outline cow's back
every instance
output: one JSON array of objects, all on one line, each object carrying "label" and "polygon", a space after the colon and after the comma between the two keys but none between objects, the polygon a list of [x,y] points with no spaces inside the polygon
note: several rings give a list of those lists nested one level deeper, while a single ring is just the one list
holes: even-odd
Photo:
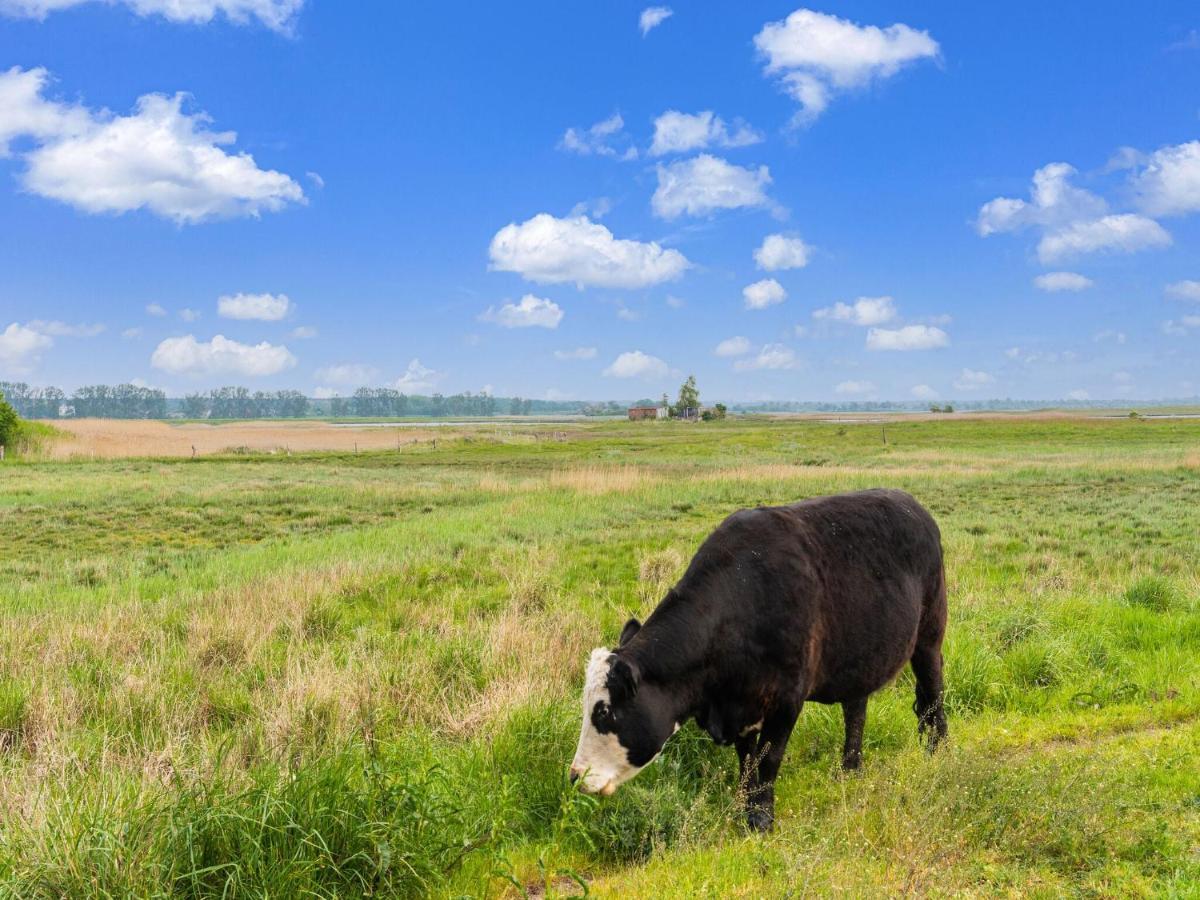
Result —
[{"label": "cow's back", "polygon": [[702,546],[677,588],[682,594],[701,592],[725,610],[725,646],[747,669],[773,682],[773,691],[798,691],[799,698],[829,703],[868,694],[890,681],[912,655],[922,617],[940,595],[942,563],[939,531],[931,516],[907,492],[873,490],[807,500],[787,506],[742,510],[728,517]]}]

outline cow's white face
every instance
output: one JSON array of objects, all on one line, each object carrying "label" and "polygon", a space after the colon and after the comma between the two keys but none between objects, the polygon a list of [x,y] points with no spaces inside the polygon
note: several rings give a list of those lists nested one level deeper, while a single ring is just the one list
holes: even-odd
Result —
[{"label": "cow's white face", "polygon": [[583,693],[582,728],[577,748],[571,767],[571,774],[584,792],[609,796],[623,783],[634,777],[642,767],[633,765],[629,760],[627,749],[622,745],[615,729],[606,732],[601,731],[611,714],[613,701],[607,682],[615,653],[605,648],[597,648],[592,652],[587,665]]},{"label": "cow's white face", "polygon": [[678,726],[672,716],[670,698],[666,692],[652,684],[642,684],[637,670],[625,657],[600,647],[593,651],[587,665],[583,695],[582,724],[579,742],[571,767],[571,776],[585,792],[609,796],[621,785],[632,778],[658,755],[666,741]]}]

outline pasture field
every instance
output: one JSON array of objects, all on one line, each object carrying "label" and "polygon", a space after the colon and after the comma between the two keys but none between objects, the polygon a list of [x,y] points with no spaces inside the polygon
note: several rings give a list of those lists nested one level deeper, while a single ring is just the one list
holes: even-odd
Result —
[{"label": "pasture field", "polygon": [[[1200,421],[943,417],[875,425],[742,418],[719,423],[588,423],[550,441],[526,431],[468,427],[396,450],[4,463],[0,485],[0,894],[27,897],[275,896],[701,896],[1200,896]],[[655,763],[607,801],[577,795],[565,778],[579,728],[579,694],[587,651],[613,641],[627,616],[648,614],[709,531],[733,509],[873,486],[909,489],[940,521],[947,558],[950,622],[945,649],[950,742],[931,757],[918,747],[909,673],[870,702],[862,772],[840,775],[841,710],[811,704],[802,715],[780,775],[777,830],[765,837],[746,835],[736,806],[735,759],[689,724]]]}]

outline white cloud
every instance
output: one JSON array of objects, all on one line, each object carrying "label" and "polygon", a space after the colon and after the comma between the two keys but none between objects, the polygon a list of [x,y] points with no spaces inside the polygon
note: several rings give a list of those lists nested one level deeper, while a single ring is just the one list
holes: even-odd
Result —
[{"label": "white cloud", "polygon": [[1194,302],[1200,302],[1200,280],[1183,280],[1165,286],[1165,293],[1170,297],[1176,299]]},{"label": "white cloud", "polygon": [[318,173],[314,171],[306,171],[305,176],[309,179],[311,183],[319,189],[323,189],[325,187],[326,183],[322,176]]},{"label": "white cloud", "polygon": [[1088,391],[1081,389],[1076,389],[1068,392],[1066,396],[1068,400],[1079,401],[1086,401],[1090,399],[1090,395]]},{"label": "white cloud", "polygon": [[[255,18],[264,26],[281,33],[290,33],[294,25],[294,20],[304,4],[304,0],[105,0],[109,3],[121,2],[139,16],[161,16],[173,22],[184,23],[208,23],[220,13],[233,23],[244,24]],[[94,0],[0,0],[0,13],[16,17],[45,18],[49,13],[81,5]]]},{"label": "white cloud", "polygon": [[694,158],[657,166],[658,185],[651,202],[653,212],[661,218],[673,219],[685,213],[692,216],[702,216],[718,210],[771,205],[763,189],[772,182],[768,168],[762,165],[756,170],[733,165],[722,159],[705,153]]},{"label": "white cloud", "polygon": [[1038,256],[1044,262],[1052,262],[1063,258],[1101,251],[1112,251],[1130,253],[1145,249],[1168,246],[1172,243],[1171,235],[1154,220],[1135,214],[1107,215],[1099,219],[1074,223],[1057,232],[1044,236],[1038,244]]},{"label": "white cloud", "polygon": [[421,364],[418,358],[414,358],[409,363],[404,373],[394,382],[394,386],[400,391],[415,393],[432,389],[440,378],[440,373]]},{"label": "white cloud", "polygon": [[678,278],[691,264],[678,250],[662,248],[658,243],[616,239],[608,228],[583,217],[561,219],[543,212],[521,224],[511,223],[497,232],[490,245],[491,268],[500,271],[516,272],[528,280],[539,283],[575,283],[580,287],[641,288]]},{"label": "white cloud", "polygon": [[665,302],[666,302],[667,306],[673,309],[680,309],[686,306],[686,301],[679,297],[672,295],[667,295]]},{"label": "white cloud", "polygon": [[560,149],[585,156],[596,155],[619,158],[626,161],[638,159],[638,152],[624,132],[624,121],[620,113],[615,113],[608,118],[596,123],[588,128],[569,127],[558,145]]},{"label": "white cloud", "polygon": [[653,157],[673,153],[682,153],[714,146],[732,148],[747,146],[760,143],[764,137],[744,122],[736,119],[732,133],[723,119],[708,110],[693,114],[689,114],[669,109],[654,120],[655,132],[649,152]]},{"label": "white cloud", "polygon": [[763,309],[783,302],[787,298],[787,293],[780,283],[774,279],[764,279],[746,286],[743,290],[744,304],[747,309]]},{"label": "white cloud", "polygon": [[1029,201],[1004,197],[996,198],[982,206],[976,220],[976,230],[982,237],[1034,227],[1042,231],[1042,236],[1037,249],[1039,259],[1045,264],[1076,255],[1102,251],[1131,252],[1171,244],[1171,236],[1155,220],[1133,213],[1109,214],[1104,200],[1088,191],[1073,186],[1069,181],[1077,172],[1070,164],[1058,162],[1043,166],[1034,173]]},{"label": "white cloud", "polygon": [[798,362],[793,351],[785,345],[776,343],[764,345],[754,357],[738,360],[734,365],[735,370],[740,371],[765,370],[785,370],[795,368]]},{"label": "white cloud", "polygon": [[526,294],[517,304],[507,303],[498,308],[490,307],[479,317],[484,321],[492,322],[506,328],[540,327],[550,329],[556,329],[564,317],[564,311],[553,301]]},{"label": "white cloud", "polygon": [[653,29],[664,22],[665,20],[673,15],[673,10],[665,6],[653,6],[647,8],[642,11],[639,17],[639,29],[644,37]]},{"label": "white cloud", "polygon": [[182,321],[190,323],[196,321],[200,316],[199,312],[190,308],[184,308],[178,311],[178,316]]},{"label": "white cloud", "polygon": [[810,123],[822,113],[835,93],[865,86],[873,81],[889,78],[911,62],[938,57],[940,45],[927,33],[899,23],[883,28],[859,25],[838,17],[806,9],[798,9],[782,21],[768,23],[754,38],[755,46],[767,62],[766,72],[780,78],[785,89],[802,106],[796,118],[798,124]]},{"label": "white cloud", "polygon": [[722,341],[714,348],[714,354],[720,357],[732,357],[744,355],[751,351],[751,345],[749,340],[743,336],[735,336]]},{"label": "white cloud", "polygon": [[348,363],[344,364],[336,364],[318,369],[315,373],[315,379],[333,384],[348,386],[363,386],[374,382],[379,374],[376,368],[363,364]]},{"label": "white cloud", "polygon": [[1095,285],[1092,280],[1082,275],[1073,272],[1059,271],[1046,273],[1038,276],[1034,279],[1035,286],[1041,290],[1048,292],[1078,292]]},{"label": "white cloud", "polygon": [[341,393],[338,389],[326,386],[317,386],[312,392],[311,396],[315,399],[329,399],[341,397]]},{"label": "white cloud", "polygon": [[866,346],[868,350],[885,351],[906,351],[923,350],[944,347],[949,344],[948,335],[940,328],[924,325],[909,325],[896,329],[871,328],[867,335]]},{"label": "white cloud", "polygon": [[22,374],[29,371],[39,362],[41,351],[48,349],[54,344],[52,338],[33,329],[13,322],[4,331],[0,332],[0,371],[11,373]]},{"label": "white cloud", "polygon": [[1132,177],[1132,185],[1137,197],[1138,206],[1144,212],[1153,216],[1182,215],[1200,211],[1200,140],[1179,145],[1163,147],[1149,155],[1144,166]]},{"label": "white cloud", "polygon": [[166,309],[158,303],[151,303],[145,306],[145,311],[148,315],[156,317],[165,317],[167,313]]},{"label": "white cloud", "polygon": [[579,347],[568,350],[558,350],[554,351],[555,358],[559,360],[589,360],[595,358],[598,352],[596,347]]},{"label": "white cloud", "polygon": [[129,340],[141,337],[144,330],[140,327],[133,327],[125,329],[121,333],[121,338]]},{"label": "white cloud", "polygon": [[22,70],[15,67],[0,75],[0,152],[15,138],[27,137],[36,145],[22,154],[27,167],[18,179],[25,190],[93,214],[119,214],[142,209],[184,225],[217,218],[253,216],[307,201],[299,185],[284,173],[260,169],[249,153],[229,154],[222,147],[236,141],[236,133],[208,131],[209,118],[203,113],[186,114],[182,109],[186,95],[147,94],[139,98],[132,115],[120,116],[44,99],[41,94],[49,79],[45,69]]},{"label": "white cloud", "polygon": [[939,393],[927,384],[919,384],[912,387],[910,391],[913,397],[923,400],[933,400],[939,398]]},{"label": "white cloud", "polygon": [[58,321],[51,321],[35,320],[26,323],[26,327],[46,335],[60,337],[89,338],[95,337],[102,333],[106,330],[106,326],[100,323],[88,324],[79,323],[74,325]]},{"label": "white cloud", "polygon": [[312,339],[318,337],[318,329],[311,326],[298,326],[289,333],[289,337],[296,339]]},{"label": "white cloud", "polygon": [[252,377],[273,375],[294,367],[297,361],[286,347],[263,342],[256,345],[243,344],[218,334],[210,342],[201,342],[191,335],[162,340],[150,359],[152,367],[174,374],[207,375],[227,374]]},{"label": "white cloud", "polygon": [[837,301],[833,306],[815,310],[813,314],[814,319],[847,322],[862,326],[871,326],[883,324],[897,317],[893,299],[889,295],[879,297],[860,297],[852,305]]},{"label": "white cloud", "polygon": [[234,295],[224,295],[218,298],[218,313],[221,317],[238,320],[281,321],[292,311],[291,301],[286,294],[275,295],[268,293],[252,294],[238,293]]},{"label": "white cloud", "polygon": [[782,234],[772,234],[767,236],[753,254],[757,267],[769,271],[802,268],[807,265],[813,248],[798,237],[788,237]]},{"label": "white cloud", "polygon": [[642,314],[636,310],[630,308],[622,301],[617,301],[617,317],[623,321],[630,322],[635,322],[641,320]]},{"label": "white cloud", "polygon": [[953,380],[953,385],[957,390],[968,391],[977,390],[987,385],[994,383],[996,379],[991,374],[984,371],[963,368],[958,376]]},{"label": "white cloud", "polygon": [[603,372],[604,376],[623,378],[660,378],[666,376],[669,371],[668,365],[660,358],[646,354],[639,350],[621,353]]},{"label": "white cloud", "polygon": [[843,395],[863,395],[875,392],[877,388],[875,384],[869,381],[861,380],[849,380],[838,383],[834,389],[835,393]]},{"label": "white cloud", "polygon": [[1096,333],[1093,337],[1093,341],[1098,342],[1102,342],[1110,339],[1121,345],[1125,344],[1128,336],[1123,332],[1111,329],[1107,329]]}]

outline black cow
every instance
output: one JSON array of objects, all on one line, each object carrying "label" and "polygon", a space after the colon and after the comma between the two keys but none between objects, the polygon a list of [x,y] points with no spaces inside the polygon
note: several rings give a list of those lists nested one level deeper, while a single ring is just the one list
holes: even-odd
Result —
[{"label": "black cow", "polygon": [[947,614],[940,533],[931,515],[907,492],[879,489],[807,500],[793,505],[742,510],[730,515],[701,546],[684,574],[642,626],[633,618],[625,625],[616,650],[593,650],[585,675],[583,727],[570,775],[585,791],[608,796],[656,757],[679,725],[692,717],[719,744],[734,744],[748,797],[747,818],[752,829],[769,830],[774,817],[774,783],[790,735],[805,701],[842,704],[845,724],[843,768],[858,768],[868,695],[889,683],[909,661],[916,677],[916,713],[920,733],[929,732],[930,750],[945,733],[941,649]]}]

